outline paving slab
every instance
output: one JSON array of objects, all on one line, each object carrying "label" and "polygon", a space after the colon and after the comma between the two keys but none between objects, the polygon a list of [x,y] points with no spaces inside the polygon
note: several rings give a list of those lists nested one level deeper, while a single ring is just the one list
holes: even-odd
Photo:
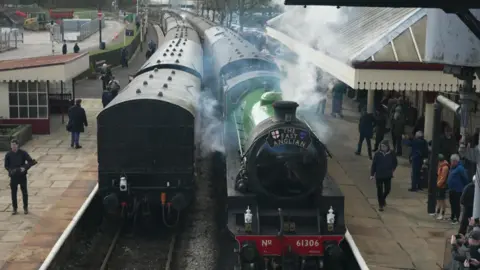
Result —
[{"label": "paving slab", "polygon": [[[410,181],[410,169],[408,160],[400,157],[399,164],[392,182],[392,190],[387,200],[388,205],[384,212],[378,212],[375,183],[369,179],[369,171],[371,163],[366,154],[366,149],[364,145],[362,156],[354,155],[358,139],[358,122],[359,116],[354,102],[345,97],[344,107],[344,119],[334,118],[326,115],[321,117],[332,135],[326,140],[328,148],[334,157],[329,162],[328,169],[329,173],[339,185],[345,196],[345,210],[347,226],[361,253],[371,270],[407,269],[436,270],[443,266],[446,239],[458,230],[458,226],[452,225],[446,221],[437,221],[427,214],[427,194],[420,192],[408,192]],[[330,98],[325,112],[331,111]]]},{"label": "paving slab", "polygon": [[[28,174],[29,202],[30,214],[25,216],[21,211],[17,216],[12,216],[10,191],[6,171],[0,171],[0,269],[37,269],[46,257],[59,237],[95,186],[97,177],[96,168],[96,116],[102,107],[100,99],[91,100],[87,99],[82,103],[87,112],[87,117],[90,125],[86,128],[86,132],[81,134],[82,149],[70,149],[70,137],[61,126],[47,136],[36,136],[22,148],[28,151],[32,157],[38,160],[39,164],[31,169]],[[20,190],[18,196],[19,208],[23,207]],[[0,152],[2,161],[6,152]]]},{"label": "paving slab", "polygon": [[[8,176],[3,169],[0,173],[0,270],[12,269],[33,270],[38,269],[60,236],[96,185],[98,176],[97,163],[96,116],[103,108],[100,98],[101,91],[90,96],[82,96],[82,106],[86,110],[89,125],[79,138],[83,149],[70,149],[70,134],[66,132],[64,126],[56,116],[51,125],[56,127],[49,136],[35,136],[22,148],[28,151],[33,158],[38,160],[38,164],[30,170],[28,176],[29,202],[30,214],[24,216],[22,212],[15,216],[11,216],[11,195]],[[123,79],[128,78],[128,74],[136,72],[145,59],[143,55],[139,54],[128,69],[123,69],[116,74]],[[86,88],[95,88],[95,86],[89,86],[86,80],[79,83],[77,93],[85,93]],[[149,30],[149,39],[156,39],[153,28]],[[19,208],[22,203],[20,190],[18,196]],[[5,152],[0,152],[0,163],[4,158]]]}]

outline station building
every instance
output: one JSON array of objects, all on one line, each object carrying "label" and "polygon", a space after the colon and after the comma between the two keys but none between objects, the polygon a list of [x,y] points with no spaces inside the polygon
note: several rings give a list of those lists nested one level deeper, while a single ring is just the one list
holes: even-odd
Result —
[{"label": "station building", "polygon": [[89,69],[89,56],[87,52],[82,54],[75,54],[57,55],[0,61],[0,124],[31,124],[33,134],[49,134],[51,125],[52,114],[57,113],[62,114],[62,122],[66,117],[68,107],[73,104],[75,97],[75,78]]},{"label": "station building", "polygon": [[[329,30],[318,36],[319,42],[304,42],[311,33],[303,32],[310,30],[290,24],[294,18],[306,18],[306,8],[298,7],[271,20],[267,24],[267,36],[277,40],[294,52],[301,52],[306,55],[311,63],[359,92],[367,92],[367,111],[373,112],[375,99],[378,95],[393,91],[403,95],[411,107],[417,110],[415,119],[425,115],[425,136],[427,140],[432,138],[433,124],[433,106],[436,96],[440,93],[458,102],[458,89],[464,83],[452,75],[443,73],[444,64],[426,63],[425,58],[425,53],[427,42],[427,10],[420,8],[349,8],[348,19],[342,18],[340,23],[335,22]],[[450,123],[452,127],[458,126],[458,122],[451,111],[443,110],[443,120]],[[473,85],[479,90],[480,82],[477,77]],[[317,26],[306,26],[306,28],[320,28]],[[477,118],[476,123],[480,123]]]}]

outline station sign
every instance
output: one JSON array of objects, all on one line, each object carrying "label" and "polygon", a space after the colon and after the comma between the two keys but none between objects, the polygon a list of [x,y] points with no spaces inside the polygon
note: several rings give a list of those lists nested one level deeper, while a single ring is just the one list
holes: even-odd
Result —
[{"label": "station sign", "polygon": [[134,30],[130,29],[125,29],[125,36],[134,36]]},{"label": "station sign", "polygon": [[311,142],[310,132],[306,130],[302,129],[293,128],[287,127],[289,128],[281,128],[270,131],[268,136],[266,140],[270,147],[273,147],[281,145],[293,145],[298,146],[304,148],[308,148]]}]

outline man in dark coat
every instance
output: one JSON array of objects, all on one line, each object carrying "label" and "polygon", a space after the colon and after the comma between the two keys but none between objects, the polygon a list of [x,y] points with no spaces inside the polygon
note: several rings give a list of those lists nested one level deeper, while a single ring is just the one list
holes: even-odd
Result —
[{"label": "man in dark coat", "polygon": [[128,51],[126,47],[124,47],[123,49],[122,47],[121,54],[121,61],[122,67],[124,67],[128,68]]},{"label": "man in dark coat", "polygon": [[411,147],[410,159],[411,165],[411,187],[408,191],[414,192],[422,189],[420,185],[421,183],[421,172],[423,160],[428,157],[428,144],[423,136],[423,132],[417,131],[414,139],[405,138],[404,142],[407,146]]},{"label": "man in dark coat", "polygon": [[84,132],[84,127],[87,127],[88,125],[86,114],[85,110],[81,106],[82,99],[77,99],[75,105],[70,108],[68,112],[69,120],[67,125],[67,129],[71,134],[71,148],[75,147],[77,149],[81,148],[79,141],[80,133]]},{"label": "man in dark coat", "polygon": [[440,154],[444,155],[444,157],[449,157],[454,154],[456,154],[458,149],[457,142],[453,135],[453,132],[450,126],[449,127],[448,125],[444,127],[444,131],[442,135],[440,136],[439,151]]},{"label": "man in dark coat", "polygon": [[375,123],[375,121],[373,115],[368,113],[364,110],[362,112],[362,116],[360,117],[359,126],[359,140],[357,150],[355,153],[356,155],[360,155],[363,142],[365,140],[367,145],[368,155],[370,159],[372,159],[371,140],[371,139],[373,135],[373,130]]},{"label": "man in dark coat", "polygon": [[148,60],[151,56],[153,53],[149,48],[146,53],[146,59]]},{"label": "man in dark coat", "polygon": [[110,82],[113,76],[113,75],[109,66],[105,63],[104,63],[101,68],[101,72],[102,88],[104,90],[106,90],[109,82]]},{"label": "man in dark coat", "polygon": [[102,94],[102,102],[104,109],[112,99],[112,93],[108,90],[104,90]]},{"label": "man in dark coat", "polygon": [[65,40],[63,43],[62,50],[62,52],[64,55],[67,54],[67,45]]},{"label": "man in dark coat", "polygon": [[378,110],[377,109],[375,120],[376,131],[375,136],[376,134],[375,141],[374,150],[372,151],[376,152],[381,142],[383,141],[385,133],[387,132],[387,117],[385,113],[382,109]]},{"label": "man in dark coat", "polygon": [[473,176],[473,181],[466,185],[464,189],[460,198],[460,203],[462,207],[462,211],[461,215],[460,226],[458,233],[465,235],[468,227],[469,220],[473,215],[473,206],[474,200],[475,184],[476,178],[477,177]]},{"label": "man in dark coat", "polygon": [[74,48],[74,53],[79,53],[80,49],[78,45],[78,43],[75,43],[74,47],[73,50]]},{"label": "man in dark coat", "polygon": [[18,185],[20,185],[23,200],[24,212],[26,214],[28,214],[28,202],[27,179],[27,175],[28,169],[32,166],[36,164],[36,160],[35,162],[25,150],[19,149],[19,142],[15,139],[11,141],[11,151],[7,152],[5,156],[4,162],[4,166],[7,171],[10,178],[10,183],[12,204],[13,210],[12,214],[16,216],[18,207],[17,202],[17,193]]},{"label": "man in dark coat", "polygon": [[391,182],[398,163],[395,153],[390,150],[389,144],[386,140],[381,142],[380,147],[380,151],[376,152],[372,162],[370,176],[371,180],[376,179],[377,197],[379,205],[379,211],[383,211],[386,204],[386,199],[391,189]]},{"label": "man in dark coat", "polygon": [[152,54],[155,52],[157,47],[155,42],[152,40],[150,40],[148,44],[148,48],[152,51]]},{"label": "man in dark coat", "polygon": [[348,87],[345,83],[341,82],[338,82],[333,86],[332,91],[332,111],[331,116],[336,117],[337,113],[342,119],[343,117],[342,111],[343,99],[344,95],[346,92]]}]

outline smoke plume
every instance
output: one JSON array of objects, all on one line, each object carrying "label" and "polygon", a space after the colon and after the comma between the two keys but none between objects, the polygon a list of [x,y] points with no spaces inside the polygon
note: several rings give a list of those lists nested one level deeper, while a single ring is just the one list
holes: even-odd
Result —
[{"label": "smoke plume", "polygon": [[[297,55],[296,62],[279,60],[277,62],[285,74],[281,83],[284,99],[296,101],[300,105],[299,109],[299,113],[310,125],[320,139],[326,140],[330,135],[330,131],[327,124],[321,122],[318,117],[317,110],[321,101],[327,98],[326,93],[329,88],[333,85],[336,79],[325,71],[321,70],[309,61],[311,57],[308,52],[302,51],[294,51]],[[343,23],[348,19],[345,10],[338,9],[335,7],[287,7],[278,1],[273,4],[282,8],[285,12],[276,18],[272,19],[269,23],[273,28],[286,34],[292,38],[306,45],[322,51],[323,53],[339,55],[342,52],[335,51],[335,31],[335,27]]]},{"label": "smoke plume", "polygon": [[205,157],[212,153],[217,152],[225,153],[225,149],[222,136],[223,122],[218,114],[218,101],[214,98],[209,90],[203,90],[197,97],[197,104],[196,108],[197,114],[195,126],[196,126],[196,145],[200,145],[200,152],[202,157]]}]

